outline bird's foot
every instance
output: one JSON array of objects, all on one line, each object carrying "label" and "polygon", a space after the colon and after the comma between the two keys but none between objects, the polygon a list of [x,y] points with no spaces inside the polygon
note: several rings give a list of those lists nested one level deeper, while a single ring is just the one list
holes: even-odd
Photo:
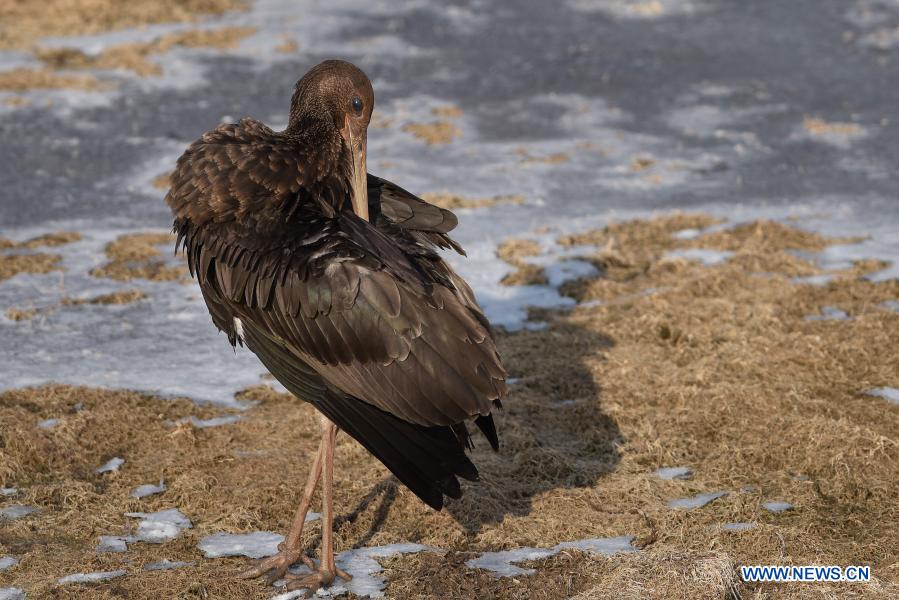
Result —
[{"label": "bird's foot", "polygon": [[303,554],[302,548],[288,549],[279,546],[279,551],[276,555],[260,560],[252,567],[240,573],[239,577],[243,579],[248,579],[265,576],[265,581],[267,585],[271,585],[276,581],[285,577],[290,566],[301,561],[309,568],[315,570],[317,566],[312,559]]},{"label": "bird's foot", "polygon": [[347,581],[351,581],[352,576],[338,567],[334,566],[332,571],[324,567],[315,568],[312,573],[301,575],[296,575],[288,573],[284,576],[288,581],[286,588],[289,591],[301,589],[306,589],[313,592],[322,587],[327,587],[331,585],[337,576]]}]

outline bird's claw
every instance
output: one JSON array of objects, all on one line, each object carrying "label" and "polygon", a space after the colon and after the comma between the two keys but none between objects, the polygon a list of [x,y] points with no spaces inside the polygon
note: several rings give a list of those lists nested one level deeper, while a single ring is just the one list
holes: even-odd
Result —
[{"label": "bird's claw", "polygon": [[281,549],[276,555],[260,560],[252,567],[239,574],[239,578],[244,579],[248,579],[265,576],[266,585],[270,585],[285,576],[289,567],[299,561],[301,561],[313,570],[316,566],[313,561],[302,553],[302,549]]},{"label": "bird's claw", "polygon": [[288,581],[286,588],[289,591],[301,589],[306,589],[312,592],[321,587],[327,587],[331,585],[337,576],[349,582],[352,578],[350,574],[335,566],[333,572],[324,568],[314,569],[312,573],[304,575],[296,575],[288,573],[284,576]]}]

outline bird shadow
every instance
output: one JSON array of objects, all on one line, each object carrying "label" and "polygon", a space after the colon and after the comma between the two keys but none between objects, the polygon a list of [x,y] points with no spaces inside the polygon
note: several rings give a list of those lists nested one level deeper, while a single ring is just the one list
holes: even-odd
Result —
[{"label": "bird shadow", "polygon": [[[501,522],[507,515],[524,516],[531,512],[534,497],[555,488],[590,488],[617,466],[622,438],[616,422],[602,411],[601,392],[589,364],[598,360],[615,344],[608,336],[560,320],[545,329],[498,333],[497,341],[510,377],[510,392],[504,401],[504,408],[495,412],[501,446],[499,452],[493,452],[486,441],[475,432],[472,458],[480,473],[480,481],[463,483],[463,497],[458,500],[448,499],[445,510],[470,533],[476,533],[485,525]],[[377,502],[372,519],[366,532],[354,537],[353,546],[362,547],[369,543],[386,521],[391,507],[397,498],[399,482],[392,475],[379,480],[351,511],[335,518],[335,530],[350,527]],[[320,535],[309,541],[310,551],[320,543]]]},{"label": "bird shadow", "polygon": [[527,330],[497,335],[499,347],[510,376],[511,390],[504,402],[504,409],[495,414],[502,444],[498,453],[491,452],[486,441],[477,445],[472,457],[481,474],[480,482],[465,485],[463,499],[448,502],[446,509],[467,531],[477,533],[484,525],[501,522],[507,515],[520,516],[530,514],[534,497],[557,488],[589,488],[615,469],[620,459],[618,448],[623,441],[617,423],[602,410],[602,393],[591,368],[615,343],[610,337],[562,319],[541,330]]}]

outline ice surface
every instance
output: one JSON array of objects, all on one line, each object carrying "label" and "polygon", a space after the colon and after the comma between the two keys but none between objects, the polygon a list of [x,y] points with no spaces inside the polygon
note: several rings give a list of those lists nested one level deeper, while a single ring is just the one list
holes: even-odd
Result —
[{"label": "ice surface", "polygon": [[14,487],[4,487],[0,489],[0,496],[13,496],[18,493],[18,489]]},{"label": "ice surface", "polygon": [[9,556],[0,557],[0,571],[6,570],[19,563],[16,558]]},{"label": "ice surface", "polygon": [[899,404],[899,389],[890,387],[873,388],[864,393],[868,395],[882,398],[894,404]]},{"label": "ice surface", "polygon": [[737,522],[733,523],[728,523],[721,526],[722,529],[728,531],[736,531],[734,532],[750,530],[755,528],[755,523],[747,522]]},{"label": "ice surface", "polygon": [[26,505],[15,504],[0,509],[0,521],[4,520],[15,520],[36,512],[40,509]]},{"label": "ice surface", "polygon": [[113,457],[101,466],[94,471],[99,474],[116,471],[125,463],[124,459],[117,457]]},{"label": "ice surface", "polygon": [[26,596],[25,592],[21,588],[11,587],[0,588],[0,600],[26,600]]},{"label": "ice surface", "polygon": [[161,559],[163,560],[145,564],[143,568],[148,571],[176,569],[195,565],[195,562],[175,561],[171,561],[168,559]]},{"label": "ice surface", "polygon": [[169,509],[152,513],[134,512],[125,513],[125,516],[143,519],[139,523],[134,539],[150,543],[162,543],[178,536],[182,530],[192,528],[192,522],[176,508]]},{"label": "ice surface", "polygon": [[134,489],[131,493],[131,497],[136,498],[141,498],[152,495],[163,493],[166,489],[164,482],[161,478],[158,485],[150,484],[143,484]]},{"label": "ice surface", "polygon": [[466,561],[466,567],[489,570],[494,576],[504,577],[530,575],[537,572],[533,569],[518,567],[514,563],[546,558],[554,555],[566,549],[578,549],[604,555],[611,555],[621,552],[634,552],[638,550],[632,546],[633,536],[622,536],[618,537],[588,539],[561,543],[551,548],[537,548],[527,547],[510,550],[485,553],[478,557]]},{"label": "ice surface", "polygon": [[771,512],[775,512],[775,513],[787,511],[792,509],[793,505],[787,502],[781,501],[771,501],[762,504],[763,508]]},{"label": "ice surface", "polygon": [[815,275],[796,277],[792,279],[793,283],[820,286],[826,285],[833,280],[834,276],[830,274],[818,274],[820,275]]},{"label": "ice surface", "polygon": [[126,570],[114,570],[114,571],[79,573],[68,575],[61,578],[56,582],[60,585],[65,585],[75,583],[95,583],[109,580],[126,575]]},{"label": "ice surface", "polygon": [[689,467],[664,467],[656,470],[654,474],[664,480],[682,479],[680,480],[692,478],[693,472]]},{"label": "ice surface", "polygon": [[676,499],[669,501],[668,506],[672,509],[684,509],[688,510],[702,507],[717,499],[727,495],[725,490],[720,492],[700,493],[695,496],[687,498]]},{"label": "ice surface", "polygon": [[821,307],[821,315],[807,315],[804,320],[809,321],[837,320],[842,321],[849,320],[849,317],[847,313],[841,309],[829,306]]},{"label": "ice surface", "polygon": [[567,5],[575,11],[586,12],[602,12],[619,19],[655,19],[677,15],[689,15],[708,9],[707,3],[696,0],[568,0]]},{"label": "ice surface", "polygon": [[60,421],[58,418],[49,418],[51,419],[46,419],[39,422],[37,426],[41,429],[51,429],[58,425]]},{"label": "ice surface", "polygon": [[104,536],[100,536],[100,541],[97,547],[97,552],[112,552],[117,553],[126,552],[128,548],[127,543],[136,539],[132,536]]},{"label": "ice surface", "polygon": [[259,531],[245,534],[216,533],[200,540],[198,547],[206,558],[215,558],[231,556],[245,556],[256,559],[271,556],[278,552],[278,546],[284,539],[284,535],[266,531]]},{"label": "ice surface", "polygon": [[727,261],[734,253],[730,251],[717,250],[701,248],[689,248],[687,249],[678,249],[666,252],[664,256],[665,259],[676,259],[680,258],[693,261],[697,261],[707,266],[713,266]]},{"label": "ice surface", "polygon": [[183,421],[192,423],[196,427],[201,429],[233,424],[241,419],[241,415],[226,415],[207,419],[199,419],[195,416],[191,416]]}]

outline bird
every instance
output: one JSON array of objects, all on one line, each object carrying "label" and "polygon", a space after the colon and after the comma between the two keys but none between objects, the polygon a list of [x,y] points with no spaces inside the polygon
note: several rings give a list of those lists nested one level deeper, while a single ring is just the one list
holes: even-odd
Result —
[{"label": "bird", "polygon": [[[442,257],[441,251],[465,252],[448,234],[459,223],[456,216],[367,171],[367,130],[374,107],[374,91],[366,73],[347,61],[327,60],[311,68],[295,85],[286,128],[279,132],[252,118],[218,126],[192,143],[178,160],[165,199],[173,214],[176,252],[183,250],[215,327],[226,334],[231,347],[246,346],[291,394],[317,409],[321,439],[289,531],[276,553],[239,574],[247,578],[265,577],[268,583],[287,577],[289,589],[327,587],[338,577],[349,581],[351,575],[336,566],[333,530],[334,447],[338,430],[354,438],[428,506],[440,511],[447,498],[461,498],[459,478],[476,481],[480,474],[466,452],[473,447],[469,424],[478,428],[495,451],[500,445],[493,415],[507,392],[506,371],[496,346],[494,331],[469,286]],[[303,553],[301,538],[305,519],[320,481],[322,508],[321,560],[317,563]],[[309,566],[312,573],[297,577],[286,570],[299,561]]]}]

